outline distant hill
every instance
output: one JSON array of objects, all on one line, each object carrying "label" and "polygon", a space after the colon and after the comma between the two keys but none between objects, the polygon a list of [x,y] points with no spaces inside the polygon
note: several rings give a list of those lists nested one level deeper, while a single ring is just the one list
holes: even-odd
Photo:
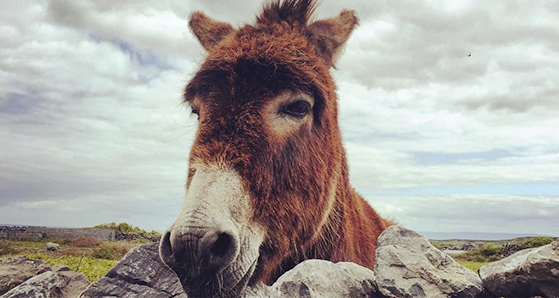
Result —
[{"label": "distant hill", "polygon": [[[501,233],[479,232],[432,232],[424,231],[422,232],[418,232],[424,235],[428,238],[437,240],[450,239],[477,240],[507,240],[516,238],[542,236],[541,234],[529,233]],[[542,235],[545,236],[556,236],[554,235]]]},{"label": "distant hill", "polygon": [[54,228],[82,228],[78,226],[61,226],[43,225],[17,224],[6,224],[0,223],[0,226],[13,227],[35,227]]}]

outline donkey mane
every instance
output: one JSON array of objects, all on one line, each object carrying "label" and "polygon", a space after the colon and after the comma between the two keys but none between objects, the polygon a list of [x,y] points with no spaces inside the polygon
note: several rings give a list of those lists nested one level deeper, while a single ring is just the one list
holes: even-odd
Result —
[{"label": "donkey mane", "polygon": [[283,21],[287,22],[292,25],[298,25],[305,26],[310,20],[316,7],[316,2],[309,0],[289,0],[281,2],[276,0],[265,5],[261,14],[257,18],[257,23],[267,24],[268,23],[280,23]]}]

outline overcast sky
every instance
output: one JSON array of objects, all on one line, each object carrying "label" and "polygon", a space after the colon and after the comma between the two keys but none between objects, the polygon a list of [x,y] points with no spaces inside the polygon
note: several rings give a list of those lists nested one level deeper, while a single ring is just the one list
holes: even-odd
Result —
[{"label": "overcast sky", "polygon": [[[338,84],[341,127],[349,159],[352,185],[384,216],[392,217],[414,230],[446,232],[461,231],[531,233],[559,235],[559,43],[559,1],[364,1],[323,1],[316,14],[319,18],[337,15],[344,8],[356,10],[361,20],[333,74]],[[197,123],[180,101],[183,88],[206,55],[187,27],[188,17],[195,9],[236,26],[254,21],[263,1],[200,1],[178,0],[148,1],[78,0],[0,0],[0,223],[65,226],[89,226],[105,222],[124,221],[149,229],[163,230],[173,222],[182,204],[190,146]]]}]

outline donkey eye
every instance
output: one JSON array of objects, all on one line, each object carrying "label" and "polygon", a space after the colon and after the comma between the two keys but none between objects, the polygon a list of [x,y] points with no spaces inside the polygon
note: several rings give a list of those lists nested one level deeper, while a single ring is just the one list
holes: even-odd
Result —
[{"label": "donkey eye", "polygon": [[311,108],[310,104],[307,101],[303,100],[299,100],[285,106],[280,109],[279,113],[299,118],[301,118],[308,114],[310,112]]},{"label": "donkey eye", "polygon": [[191,113],[192,115],[196,115],[197,117],[198,120],[199,118],[199,114],[198,110],[197,110],[193,108],[191,108]]}]

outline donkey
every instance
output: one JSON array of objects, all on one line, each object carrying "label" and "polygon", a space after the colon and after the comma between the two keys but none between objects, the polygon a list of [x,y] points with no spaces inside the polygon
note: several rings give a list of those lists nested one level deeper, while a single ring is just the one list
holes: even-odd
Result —
[{"label": "donkey", "polygon": [[334,261],[349,261],[373,269],[378,236],[389,224],[350,186],[347,161],[338,124],[335,85],[329,71],[358,21],[354,12],[345,10],[335,18],[309,22],[316,4],[314,0],[275,0],[265,5],[254,24],[235,29],[229,24],[213,20],[199,12],[192,13],[189,26],[209,55],[185,88],[184,99],[198,118],[199,123],[189,160],[186,198],[179,216],[163,237],[160,244],[160,259],[176,272],[188,296],[236,296],[249,284],[262,282],[270,284],[282,274],[304,260],[313,258]]}]

